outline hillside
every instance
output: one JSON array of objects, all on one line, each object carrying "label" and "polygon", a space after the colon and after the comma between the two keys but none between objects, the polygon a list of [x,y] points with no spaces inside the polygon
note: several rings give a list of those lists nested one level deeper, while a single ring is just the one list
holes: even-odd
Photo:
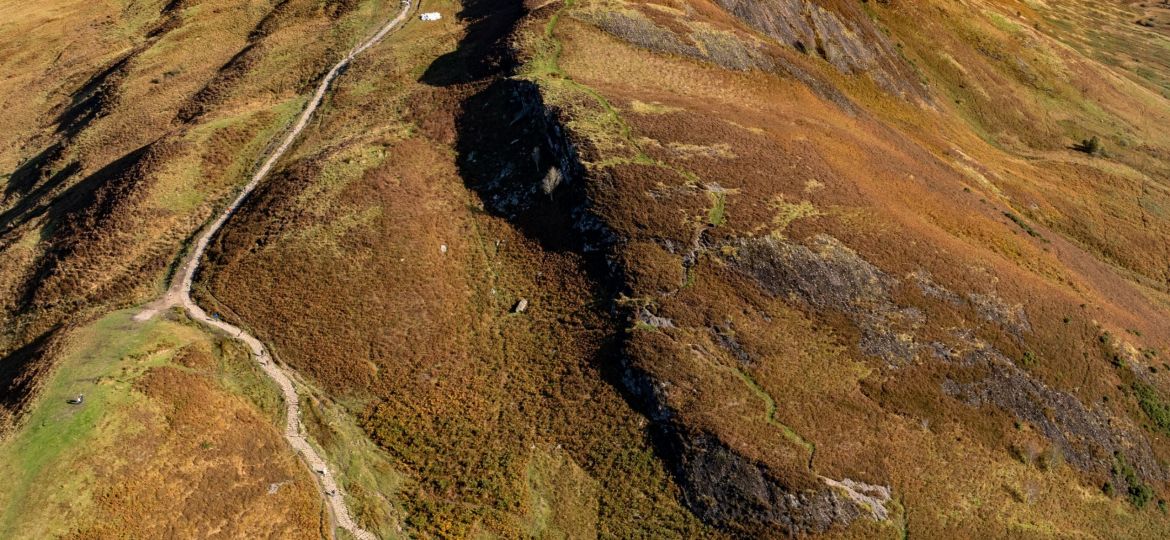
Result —
[{"label": "hillside", "polygon": [[[748,538],[1166,537],[1170,529],[1170,4],[1158,2],[867,0],[423,0],[180,0],[0,2],[0,175],[0,454],[9,483],[0,489],[0,537],[362,537]],[[410,17],[340,70],[302,131],[289,132],[329,69],[402,10]],[[290,132],[295,142],[193,260],[192,246]],[[158,303],[180,287],[187,261],[194,260],[193,300],[236,336],[213,330],[179,303]],[[291,410],[325,469],[295,451],[284,414]],[[289,376],[297,401],[270,379],[272,366]],[[266,354],[254,358],[234,336],[262,341]],[[346,527],[333,499],[351,512],[360,530]],[[338,479],[338,494],[313,477]]]}]

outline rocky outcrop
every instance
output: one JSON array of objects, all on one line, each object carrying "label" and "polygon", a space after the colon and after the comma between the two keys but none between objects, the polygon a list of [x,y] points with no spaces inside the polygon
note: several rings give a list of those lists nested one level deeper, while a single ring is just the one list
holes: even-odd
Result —
[{"label": "rocky outcrop", "polygon": [[[492,80],[482,82],[476,93],[464,100],[457,123],[457,163],[465,184],[479,195],[485,211],[506,219],[548,249],[579,252],[600,298],[605,298],[616,328],[640,324],[662,331],[674,328],[675,322],[646,308],[633,309],[616,301],[628,288],[625,269],[617,252],[627,239],[608,225],[590,197],[592,183],[607,182],[604,171],[592,173],[583,166],[579,154],[591,152],[586,140],[575,138],[562,120],[561,111],[547,105],[536,83],[505,77],[500,73]],[[618,334],[606,350],[625,351],[612,360],[620,374],[614,382],[625,392],[627,399],[651,421],[649,429],[661,458],[682,489],[681,499],[694,514],[707,523],[732,534],[757,537],[809,534],[847,525],[860,517],[875,515],[869,507],[850,496],[848,490],[832,486],[806,471],[785,475],[729,446],[718,434],[693,427],[674,410],[668,398],[671,383],[642,368],[641,359],[624,347],[628,335]],[[505,21],[482,21],[471,24],[476,32],[464,40],[472,46],[499,42],[489,30],[510,27]],[[422,78],[435,84],[453,84],[437,67]],[[480,65],[470,51],[460,51],[449,60]],[[673,52],[685,54],[689,51],[681,41],[670,41]],[[511,61],[491,62],[503,73]]]},{"label": "rocky outcrop", "polygon": [[856,114],[856,108],[846,96],[834,87],[784,58],[767,53],[762,42],[724,32],[694,30],[681,35],[636,12],[612,11],[575,13],[576,18],[594,25],[606,32],[635,46],[656,52],[676,55],[712,63],[727,69],[738,71],[757,70],[771,72],[798,80],[819,96],[836,104],[849,114]]},{"label": "rocky outcrop", "polygon": [[[803,245],[772,237],[742,241],[732,265],[757,282],[765,292],[803,304],[813,313],[837,312],[847,317],[862,335],[857,347],[864,354],[882,360],[894,369],[914,363],[937,361],[964,374],[962,382],[948,378],[942,383],[941,393],[972,407],[997,407],[1041,433],[1076,468],[1092,475],[1113,477],[1114,485],[1125,486],[1132,483],[1115,464],[1120,461],[1133,467],[1137,479],[1146,482],[1165,482],[1168,474],[1159,463],[1147,439],[1134,428],[1111,417],[1108,412],[1087,407],[1074,395],[1049,387],[991,345],[974,336],[972,329],[954,329],[945,341],[930,340],[922,330],[929,314],[914,307],[897,305],[890,294],[900,281],[879,269],[834,238],[819,234]],[[945,300],[948,308],[966,310],[998,325],[1004,333],[1018,340],[1032,331],[1024,310],[988,293],[969,293],[964,297],[936,283],[925,272],[913,272],[905,281],[931,297]]]},{"label": "rocky outcrop", "polygon": [[1141,434],[1119,422],[1115,422],[1104,412],[1088,408],[1074,396],[1051,388],[1036,380],[997,351],[987,346],[981,346],[965,353],[955,354],[939,351],[940,359],[985,371],[987,376],[972,382],[947,381],[942,385],[945,393],[974,407],[991,406],[998,407],[1010,413],[1019,421],[1031,425],[1056,447],[1067,463],[1081,470],[1112,477],[1113,485],[1125,488],[1136,488],[1115,464],[1119,460],[1132,466],[1137,477],[1147,482],[1163,483],[1167,480],[1166,472],[1159,463],[1148,442]]},{"label": "rocky outcrop", "polygon": [[[765,464],[749,459],[728,446],[713,433],[690,430],[668,403],[669,383],[659,380],[627,361],[621,381],[635,403],[652,421],[652,432],[662,457],[672,469],[681,488],[684,502],[702,521],[739,536],[762,538],[820,533],[835,527],[844,527],[861,517],[875,517],[874,510],[828,480],[799,474],[791,478],[774,471]],[[884,506],[877,514],[885,516]]]},{"label": "rocky outcrop", "polygon": [[792,47],[803,53],[815,54],[827,61],[843,73],[867,75],[886,91],[909,98],[926,99],[925,90],[885,36],[861,10],[856,3],[819,0],[717,0],[718,4],[749,25],[781,43]]},{"label": "rocky outcrop", "polygon": [[684,498],[690,508],[703,520],[735,533],[753,537],[775,537],[778,532],[786,536],[792,536],[824,532],[835,526],[844,526],[865,515],[871,515],[871,511],[843,492],[826,484],[804,489],[788,485],[765,466],[747,459],[728,448],[716,438],[703,434],[685,438],[679,437],[680,451],[677,476],[684,489]]},{"label": "rocky outcrop", "polygon": [[613,235],[590,210],[591,205],[584,184],[585,171],[577,155],[577,148],[559,118],[559,112],[546,106],[537,86],[531,82],[511,79],[501,79],[470,98],[463,105],[464,113],[459,120],[461,133],[457,146],[460,152],[458,164],[466,183],[481,196],[486,210],[509,219],[549,246],[597,253],[615,241]]},{"label": "rocky outcrop", "polygon": [[856,253],[832,237],[821,235],[813,238],[810,246],[795,244],[772,237],[746,242],[741,246],[735,263],[741,271],[752,277],[766,290],[774,295],[797,298],[818,311],[831,310],[846,314],[861,331],[860,349],[867,354],[881,358],[892,364],[904,364],[915,359],[919,345],[908,337],[922,324],[922,314],[916,309],[896,306],[890,299],[890,289],[895,286],[896,280],[860,257]]}]

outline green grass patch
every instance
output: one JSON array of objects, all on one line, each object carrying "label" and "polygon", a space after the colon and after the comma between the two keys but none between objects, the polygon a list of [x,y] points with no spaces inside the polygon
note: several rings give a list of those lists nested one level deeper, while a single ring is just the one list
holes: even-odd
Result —
[{"label": "green grass patch", "polygon": [[792,428],[776,419],[777,407],[774,398],[747,373],[738,368],[733,368],[737,375],[745,385],[749,387],[752,391],[765,404],[764,418],[766,422],[780,429],[786,440],[804,448],[811,456],[815,451],[815,445],[803,437]]},{"label": "green grass patch", "polygon": [[[132,311],[124,310],[107,316],[77,331],[71,338],[71,343],[29,414],[25,424],[0,447],[0,473],[5,479],[0,495],[0,538],[56,537],[68,533],[92,502],[87,489],[95,472],[84,467],[86,449],[135,432],[135,423],[117,414],[120,410],[144,398],[132,389],[135,380],[149,369],[167,363],[182,344],[206,338],[193,328],[158,318],[141,324],[131,321]],[[67,399],[84,393],[84,403],[80,405],[67,404]]]},{"label": "green grass patch", "polygon": [[1009,33],[1016,33],[1020,31],[1020,26],[997,13],[993,12],[987,12],[987,15],[990,21],[996,28]]},{"label": "green grass patch", "polygon": [[[101,460],[89,455],[95,449],[115,447],[142,430],[142,422],[125,413],[132,410],[152,410],[147,397],[133,388],[137,380],[153,368],[168,365],[184,370],[193,369],[170,363],[186,348],[217,352],[218,361],[209,365],[211,375],[224,387],[248,398],[275,422],[282,410],[280,394],[250,359],[249,353],[241,345],[213,337],[183,318],[171,321],[161,316],[139,324],[131,319],[136,310],[124,310],[110,314],[71,333],[68,344],[23,425],[9,439],[0,444],[0,473],[5,479],[0,490],[0,539],[63,537],[85,522],[93,506],[92,491],[101,473],[94,465]],[[83,393],[85,399],[81,405],[68,404],[66,400]]]},{"label": "green grass patch", "polygon": [[1128,464],[1122,455],[1118,453],[1115,456],[1115,462],[1112,471],[1115,475],[1121,476],[1127,485],[1126,496],[1130,503],[1139,509],[1143,509],[1155,496],[1151,487],[1141,482],[1132,466]]},{"label": "green grass patch", "polygon": [[1026,222],[1023,218],[1011,212],[1003,212],[1004,216],[1008,218],[1015,223],[1030,236],[1043,240],[1043,236]]},{"label": "green grass patch", "polygon": [[224,388],[247,399],[268,419],[283,432],[285,419],[284,410],[284,400],[278,388],[252,359],[250,351],[243,344],[233,340],[224,340],[219,343],[218,379]]},{"label": "green grass patch", "polygon": [[539,448],[535,450],[527,465],[528,507],[525,534],[530,538],[582,538],[595,537],[597,533],[598,501],[598,484],[562,450],[546,451]]},{"label": "green grass patch", "polygon": [[707,222],[713,226],[720,226],[726,223],[726,192],[722,190],[709,189],[708,194],[711,200],[712,205],[708,211],[707,218]]},{"label": "green grass patch", "polygon": [[1140,407],[1156,428],[1166,434],[1170,434],[1170,407],[1161,398],[1153,387],[1139,381],[1134,381],[1131,386]]},{"label": "green grass patch", "polygon": [[[392,465],[387,454],[369,439],[343,405],[320,399],[307,398],[309,394],[318,395],[315,390],[301,385],[303,419],[311,442],[327,460],[345,489],[349,506],[355,517],[363,527],[375,533],[381,538],[407,538],[399,529],[405,518],[395,497],[406,485],[409,479]],[[351,407],[360,409],[363,404],[354,402]]]}]

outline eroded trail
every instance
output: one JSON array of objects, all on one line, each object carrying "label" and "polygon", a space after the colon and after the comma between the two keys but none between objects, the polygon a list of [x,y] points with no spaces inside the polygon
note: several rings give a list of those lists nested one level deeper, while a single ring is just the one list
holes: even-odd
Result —
[{"label": "eroded trail", "polygon": [[195,320],[224,332],[245,343],[264,372],[280,387],[286,406],[285,437],[318,478],[328,507],[337,525],[361,540],[374,540],[377,536],[357,526],[345,501],[345,493],[337,483],[326,462],[307,440],[300,418],[299,395],[287,369],[273,362],[264,345],[255,337],[238,327],[209,316],[191,297],[192,284],[210,240],[215,236],[233,214],[290,148],[312,118],[333,83],[347,66],[358,56],[382,40],[406,19],[413,3],[409,0],[403,0],[400,12],[383,26],[370,38],[356,46],[326,74],[298,119],[281,143],[263,163],[233,201],[223,211],[198,237],[191,251],[180,267],[170,287],[163,297],[149,305],[133,318],[138,321],[144,321],[171,307],[180,306]]}]

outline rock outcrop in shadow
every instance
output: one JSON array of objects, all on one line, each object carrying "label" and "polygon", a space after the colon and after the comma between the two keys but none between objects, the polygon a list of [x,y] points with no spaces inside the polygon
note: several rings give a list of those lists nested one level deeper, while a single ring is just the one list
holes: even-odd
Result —
[{"label": "rock outcrop in shadow", "polygon": [[[628,327],[638,314],[618,306],[617,299],[628,290],[625,271],[615,251],[626,240],[605,224],[590,196],[595,180],[581,163],[580,155],[591,150],[575,139],[559,111],[546,105],[537,84],[511,77],[516,62],[507,46],[511,33],[525,14],[521,3],[468,0],[459,16],[470,20],[467,33],[457,50],[436,60],[421,78],[424,83],[467,90],[457,121],[457,165],[467,187],[478,193],[486,211],[506,219],[546,249],[580,253],[585,271],[616,328]],[[657,390],[661,382],[635,366],[625,351],[625,333],[613,335],[595,361],[605,375],[626,397],[627,401],[651,420],[650,433],[656,449],[682,489],[682,502],[704,522],[734,534],[764,536],[820,532],[849,523],[869,511],[834,488],[803,475],[794,485],[764,465],[740,455],[712,433],[692,430]]]}]

